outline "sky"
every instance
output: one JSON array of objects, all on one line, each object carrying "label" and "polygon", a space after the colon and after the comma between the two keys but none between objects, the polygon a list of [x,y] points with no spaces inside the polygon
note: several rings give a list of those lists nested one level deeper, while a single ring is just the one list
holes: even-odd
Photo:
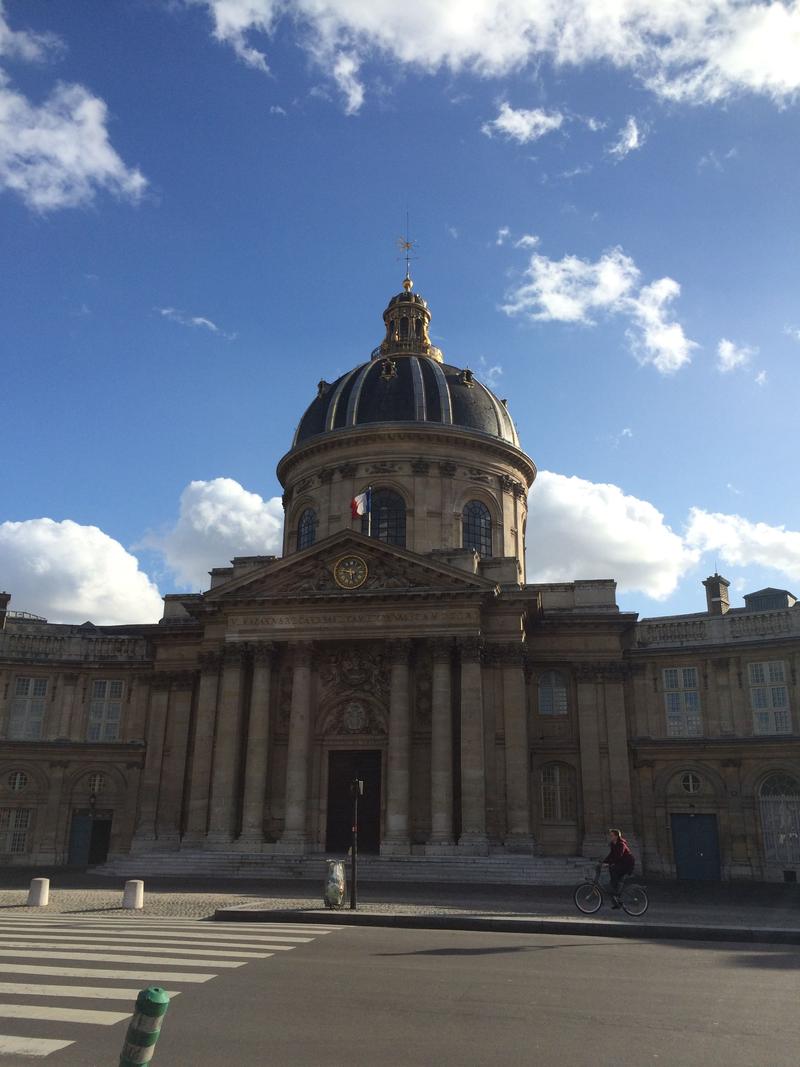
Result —
[{"label": "sky", "polygon": [[644,617],[705,610],[702,579],[717,570],[731,581],[731,603],[768,584],[800,594],[800,495],[797,491],[800,237],[800,0],[578,0],[560,5],[538,0],[221,0],[0,0],[0,379],[5,461],[0,468],[0,586],[12,594],[11,607],[63,622],[151,622],[160,618],[162,594],[208,588],[207,571],[237,555],[279,553],[282,510],[275,468],[322,377],[330,381],[366,359],[383,335],[382,311],[405,274],[397,243],[409,220],[415,285],[432,310],[431,335],[449,363],[470,368],[509,403],[523,446],[538,466],[527,531],[528,581],[616,578],[619,605]]}]

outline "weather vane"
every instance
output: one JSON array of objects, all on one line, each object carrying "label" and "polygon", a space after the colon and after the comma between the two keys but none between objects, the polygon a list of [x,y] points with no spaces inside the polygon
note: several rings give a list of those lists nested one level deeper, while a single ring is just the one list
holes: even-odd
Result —
[{"label": "weather vane", "polygon": [[397,237],[397,245],[401,252],[401,258],[405,258],[406,266],[406,280],[410,280],[410,262],[417,257],[411,255],[412,250],[416,248],[417,242],[409,238],[409,220],[407,211],[406,216],[406,230],[405,237]]}]

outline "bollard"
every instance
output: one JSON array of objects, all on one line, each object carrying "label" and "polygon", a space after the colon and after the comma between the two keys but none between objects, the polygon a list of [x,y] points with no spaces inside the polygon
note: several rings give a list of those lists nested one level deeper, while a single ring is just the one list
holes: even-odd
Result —
[{"label": "bollard", "polygon": [[137,1067],[151,1062],[163,1020],[169,1004],[169,994],[160,987],[151,986],[140,991],[136,1001],[136,1009],[129,1025],[119,1063],[119,1067]]},{"label": "bollard", "polygon": [[122,906],[125,909],[142,909],[144,902],[144,882],[140,880],[127,880],[124,887]]},{"label": "bollard", "polygon": [[49,903],[49,879],[45,878],[35,878],[31,880],[27,901],[27,906],[46,907]]}]

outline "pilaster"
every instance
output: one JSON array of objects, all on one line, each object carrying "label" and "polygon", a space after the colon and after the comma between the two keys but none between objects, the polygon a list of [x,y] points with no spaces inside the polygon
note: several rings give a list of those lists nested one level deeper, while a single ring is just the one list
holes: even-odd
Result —
[{"label": "pilaster", "polygon": [[207,843],[214,845],[226,845],[232,841],[241,728],[242,686],[246,651],[246,645],[232,644],[224,648],[224,661],[214,753]]},{"label": "pilaster", "polygon": [[307,800],[309,751],[311,732],[311,670],[313,646],[308,642],[298,642],[292,648],[294,660],[287,760],[285,818],[284,829],[278,850],[282,852],[304,853],[307,843]]},{"label": "pilaster", "polygon": [[270,641],[253,645],[254,666],[248,725],[242,824],[242,831],[237,843],[239,847],[258,850],[263,842],[264,807],[267,776],[269,736],[269,714],[273,652],[276,647]]},{"label": "pilaster", "polygon": [[186,827],[182,842],[183,847],[196,846],[202,843],[207,831],[211,768],[220,671],[223,657],[217,652],[211,651],[200,654],[200,677],[188,795]]},{"label": "pilaster", "polygon": [[409,854],[410,753],[409,661],[412,643],[408,640],[397,640],[390,643],[389,652],[391,664],[389,726],[387,766],[387,788],[385,834],[381,846],[381,854],[392,855]]},{"label": "pilaster", "polygon": [[438,638],[431,642],[433,662],[431,727],[431,832],[426,851],[432,853],[451,850],[454,842],[453,827],[453,745],[451,677],[454,642],[451,638]]},{"label": "pilaster", "polygon": [[461,667],[461,834],[458,847],[464,854],[488,854],[488,839],[486,831],[485,792],[485,766],[483,714],[482,655],[483,644],[479,636],[460,639],[459,644]]}]

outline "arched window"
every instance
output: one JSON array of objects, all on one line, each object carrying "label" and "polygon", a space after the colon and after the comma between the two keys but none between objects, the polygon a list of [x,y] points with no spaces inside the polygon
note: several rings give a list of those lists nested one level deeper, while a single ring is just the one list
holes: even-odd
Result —
[{"label": "arched window", "polygon": [[492,553],[492,540],[491,517],[488,507],[481,501],[473,500],[466,503],[462,512],[462,537],[463,547],[475,549],[481,557],[490,557]]},{"label": "arched window", "polygon": [[576,787],[576,777],[574,769],[568,765],[560,763],[550,763],[543,766],[540,771],[541,817],[543,822],[575,823],[577,818]]},{"label": "arched window", "polygon": [[297,550],[300,551],[314,544],[317,520],[315,511],[307,507],[302,513],[298,522],[297,533]]},{"label": "arched window", "polygon": [[762,783],[759,793],[759,800],[766,863],[784,865],[800,865],[800,783],[790,775],[782,772],[776,772],[769,775]]},{"label": "arched window", "polygon": [[538,702],[539,714],[545,716],[553,716],[566,715],[568,710],[567,701],[567,688],[564,676],[559,671],[547,671],[540,675],[538,686]]},{"label": "arched window", "polygon": [[371,523],[369,516],[365,515],[362,520],[362,532],[387,543],[405,548],[406,540],[406,521],[405,502],[399,494],[387,489],[379,489],[372,492],[372,506]]}]

